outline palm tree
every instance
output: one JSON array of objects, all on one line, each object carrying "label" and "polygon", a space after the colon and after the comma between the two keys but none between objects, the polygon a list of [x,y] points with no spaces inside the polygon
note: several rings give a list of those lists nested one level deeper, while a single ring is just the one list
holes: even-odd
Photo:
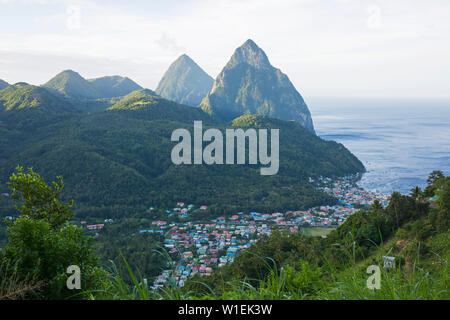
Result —
[{"label": "palm tree", "polygon": [[442,172],[443,171],[438,170],[434,170],[429,176],[427,180],[428,185],[431,186],[439,179],[443,178],[444,176]]},{"label": "palm tree", "polygon": [[393,192],[391,195],[389,203],[389,207],[393,209],[395,214],[396,223],[397,229],[399,225],[398,212],[400,203],[401,195],[399,192]]},{"label": "palm tree", "polygon": [[419,186],[415,186],[417,187],[412,188],[410,194],[411,197],[415,200],[420,202],[422,198],[423,194],[423,193],[420,187]]},{"label": "palm tree", "polygon": [[383,208],[381,202],[377,199],[373,201],[372,207],[373,211],[381,211]]}]

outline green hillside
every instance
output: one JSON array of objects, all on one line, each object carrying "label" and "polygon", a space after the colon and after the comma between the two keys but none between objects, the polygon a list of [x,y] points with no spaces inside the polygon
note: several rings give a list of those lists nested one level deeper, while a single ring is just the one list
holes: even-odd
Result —
[{"label": "green hillside", "polygon": [[[314,189],[307,177],[320,175],[341,176],[363,171],[364,167],[351,153],[340,144],[320,139],[296,123],[253,116],[235,120],[233,126],[276,127],[280,129],[280,170],[278,176],[260,176],[259,165],[210,166],[206,165],[172,165],[170,154],[175,143],[170,141],[172,131],[179,128],[186,128],[192,132],[194,120],[203,120],[204,129],[217,126],[213,119],[199,109],[178,104],[153,95],[150,90],[140,90],[128,95],[106,111],[90,114],[74,114],[67,118],[38,127],[29,135],[26,129],[12,130],[0,138],[0,143],[5,146],[4,155],[0,160],[1,191],[6,189],[5,182],[17,164],[34,168],[45,177],[64,176],[67,186],[64,197],[75,200],[77,213],[87,215],[112,217],[141,212],[150,205],[165,207],[176,201],[186,201],[211,205],[211,212],[229,214],[237,210],[285,210],[306,208],[318,204],[335,202],[333,198]],[[222,131],[228,126],[220,125]]]},{"label": "green hillside", "polygon": [[[64,118],[78,112],[76,108],[70,103],[52,94],[43,88],[23,83],[19,83],[11,85],[0,91],[0,130],[3,134],[2,145],[8,144],[17,147],[14,141],[18,139],[23,140],[18,136],[31,135],[36,127],[49,124]],[[9,137],[10,130],[22,130],[14,133]],[[8,149],[2,149],[2,152],[8,152]]]},{"label": "green hillside", "polygon": [[56,112],[73,111],[73,106],[53,95],[45,89],[22,82],[9,86],[2,90],[0,90],[0,107],[3,112],[9,112],[32,109],[39,109],[46,112]]},{"label": "green hillside", "polygon": [[212,122],[212,118],[199,109],[180,104],[170,100],[165,99],[157,95],[154,91],[147,89],[141,89],[128,94],[112,106],[108,108],[108,111],[118,112],[126,116],[149,120],[168,120],[184,122],[192,122],[195,120],[201,120],[210,123]]},{"label": "green hillside", "polygon": [[104,110],[112,106],[124,96],[136,90],[143,88],[127,77],[115,76],[108,76],[87,80],[77,73],[71,70],[65,70],[54,77],[42,86],[57,96],[64,99],[73,105],[79,110],[83,112],[95,112]]},{"label": "green hillside", "polygon": [[[371,206],[354,214],[325,238],[307,236],[302,232],[275,231],[270,235],[264,235],[255,243],[238,254],[232,264],[220,267],[208,278],[198,273],[188,280],[181,289],[168,283],[161,291],[149,286],[149,278],[159,275],[159,270],[177,271],[181,269],[168,255],[163,255],[158,245],[163,240],[161,235],[133,233],[149,224],[149,219],[127,219],[121,224],[108,225],[97,239],[97,253],[90,239],[82,229],[70,223],[72,203],[64,203],[59,200],[63,184],[61,179],[48,185],[32,170],[18,169],[10,178],[13,197],[18,200],[17,209],[23,216],[9,224],[7,235],[9,240],[0,251],[1,281],[0,298],[69,299],[171,300],[175,299],[196,300],[420,300],[449,299],[448,261],[450,257],[450,178],[437,171],[431,172],[426,189],[414,188],[409,196],[393,192],[385,209],[377,201]],[[66,287],[66,266],[75,260],[84,273],[81,292],[75,296]],[[106,256],[116,262],[103,271]],[[0,235],[5,234],[6,227],[0,225]],[[127,260],[117,258],[126,251]],[[374,272],[380,274],[377,281]]]},{"label": "green hillside", "polygon": [[100,93],[94,88],[92,84],[77,73],[71,70],[65,70],[58,74],[42,86],[47,88],[67,98],[78,99],[95,99],[100,97]]}]

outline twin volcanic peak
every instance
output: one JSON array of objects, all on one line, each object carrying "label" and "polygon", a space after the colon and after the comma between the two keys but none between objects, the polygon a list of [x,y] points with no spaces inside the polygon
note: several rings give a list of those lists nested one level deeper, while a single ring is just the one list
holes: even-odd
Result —
[{"label": "twin volcanic peak", "polygon": [[258,114],[285,120],[293,120],[299,123],[310,131],[314,133],[314,128],[310,112],[302,97],[284,73],[272,66],[263,50],[257,46],[255,42],[249,39],[241,47],[237,48],[229,61],[215,80],[212,89],[202,101],[200,107],[206,112],[223,121],[228,121],[245,114]]},{"label": "twin volcanic peak", "polygon": [[[314,134],[314,128],[310,113],[302,97],[285,74],[271,65],[264,51],[251,40],[247,40],[241,47],[237,48],[228,63],[214,80],[190,58],[184,54],[177,59],[168,69],[161,80],[155,92],[138,91],[144,89],[128,77],[114,76],[108,76],[92,79],[86,79],[76,72],[70,70],[66,70],[58,74],[42,86],[59,97],[82,101],[123,97],[135,91],[146,96],[152,96],[151,101],[155,101],[155,95],[182,104],[200,107],[203,111],[221,121],[227,122],[240,116],[250,114],[262,115],[283,120],[294,120]],[[133,108],[138,108],[139,104],[135,101],[137,96],[145,100],[136,92],[136,96],[127,97],[133,101]],[[0,89],[8,87],[8,83],[0,80]]]},{"label": "twin volcanic peak", "polygon": [[161,79],[156,90],[157,94],[164,98],[169,99],[182,104],[193,106],[198,106],[202,100],[211,89],[214,81],[214,79],[210,76],[189,57],[185,53],[172,63]]},{"label": "twin volcanic peak", "polygon": [[143,88],[127,77],[115,76],[109,76],[93,79],[84,79],[81,75],[74,71],[70,70],[65,70],[58,74],[42,86],[53,92],[68,98],[81,100],[90,99],[95,99],[119,97],[126,95],[130,92],[141,89]]}]

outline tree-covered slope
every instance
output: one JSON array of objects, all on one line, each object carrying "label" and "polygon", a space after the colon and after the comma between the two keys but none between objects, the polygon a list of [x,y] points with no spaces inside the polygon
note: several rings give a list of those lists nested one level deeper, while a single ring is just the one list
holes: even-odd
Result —
[{"label": "tree-covered slope", "polygon": [[79,74],[71,70],[66,70],[61,72],[44,84],[43,87],[47,88],[67,98],[78,99],[95,99],[100,97],[100,93],[95,89],[93,85]]},{"label": "tree-covered slope", "polygon": [[309,175],[338,176],[364,171],[364,167],[358,158],[346,149],[342,144],[332,141],[327,141],[320,138],[296,122],[270,118],[266,116],[256,115],[244,115],[231,121],[233,127],[245,128],[249,127],[258,128],[271,128],[280,130],[280,154],[286,156],[280,159],[280,172],[288,174],[296,172],[300,175],[311,174]]},{"label": "tree-covered slope", "polygon": [[149,120],[168,120],[186,122],[192,122],[195,120],[202,120],[210,123],[212,121],[211,117],[199,109],[177,103],[173,101],[165,99],[157,95],[154,91],[147,89],[140,89],[142,90],[137,90],[125,96],[112,106],[106,109],[111,112],[118,112],[125,116]]},{"label": "tree-covered slope", "polygon": [[0,90],[0,110],[4,112],[11,112],[32,109],[39,109],[46,112],[54,112],[73,111],[73,107],[69,104],[61,99],[55,96],[45,89],[22,82],[9,86],[2,90]]},{"label": "tree-covered slope", "polygon": [[247,40],[241,47],[237,48],[229,61],[215,80],[211,90],[203,100],[200,106],[204,111],[224,121],[228,121],[244,114],[259,114],[285,120],[295,120],[313,133],[314,129],[309,110],[301,95],[297,91],[286,75],[271,65],[265,53],[251,40]]},{"label": "tree-covered slope", "polygon": [[108,76],[87,80],[77,73],[71,70],[65,70],[54,77],[42,86],[50,91],[54,94],[64,99],[73,105],[77,109],[84,112],[96,112],[105,110],[113,105],[124,96],[134,91],[142,89],[143,88],[127,77],[117,76]]},{"label": "tree-covered slope", "polygon": [[48,122],[41,126],[34,126],[32,131],[25,128],[6,128],[6,134],[0,138],[4,156],[0,160],[0,174],[2,186],[18,163],[26,167],[33,167],[45,177],[63,175],[67,181],[66,197],[76,199],[77,209],[87,214],[112,215],[119,216],[131,211],[136,212],[150,205],[169,206],[175,201],[182,201],[207,204],[216,212],[230,214],[235,210],[275,210],[304,208],[323,203],[333,203],[333,198],[315,190],[308,180],[309,176],[340,176],[361,172],[365,168],[353,155],[340,144],[320,139],[296,123],[258,116],[244,116],[233,121],[233,127],[264,127],[280,129],[280,169],[278,174],[273,176],[260,176],[260,165],[174,165],[171,160],[171,151],[176,143],[170,140],[172,132],[179,128],[185,128],[193,132],[193,120],[202,120],[204,128],[217,127],[224,132],[226,125],[219,126],[212,118],[197,108],[177,104],[154,95],[151,90],[138,90],[128,95],[106,111],[90,114],[72,114],[58,121]]},{"label": "tree-covered slope", "polygon": [[185,53],[172,63],[160,81],[156,90],[157,94],[163,97],[186,105],[195,106],[199,105],[201,101],[211,89],[214,80],[189,57]]},{"label": "tree-covered slope", "polygon": [[42,86],[58,93],[67,98],[78,100],[95,99],[105,99],[125,96],[133,91],[141,89],[143,88],[127,77],[117,76],[107,76],[91,79],[85,79],[79,74],[71,70],[65,70],[54,77]]},{"label": "tree-covered slope", "polygon": [[[10,132],[6,130],[22,130],[22,133],[31,133],[34,127],[44,125],[78,112],[76,108],[70,103],[54,95],[47,90],[43,88],[23,83],[17,83],[0,90],[0,130],[5,136],[4,138],[8,137]],[[11,141],[15,140],[12,136]],[[4,153],[8,150],[2,150]]]}]

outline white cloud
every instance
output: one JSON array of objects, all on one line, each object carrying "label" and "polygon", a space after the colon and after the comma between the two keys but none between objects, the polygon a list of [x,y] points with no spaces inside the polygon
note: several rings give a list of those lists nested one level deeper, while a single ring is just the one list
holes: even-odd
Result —
[{"label": "white cloud", "polygon": [[163,50],[177,53],[181,51],[181,52],[185,50],[186,49],[178,44],[176,39],[169,36],[165,34],[163,34],[159,39],[155,41],[156,44],[160,46]]},{"label": "white cloud", "polygon": [[[312,96],[370,95],[383,96],[450,96],[450,63],[447,58],[450,52],[448,38],[450,31],[450,4],[437,0],[376,0],[321,0],[285,1],[259,0],[239,1],[235,0],[207,1],[130,2],[126,4],[119,2],[85,1],[17,0],[1,6],[5,14],[0,10],[0,33],[3,53],[0,57],[0,78],[13,78],[17,81],[32,79],[44,81],[55,68],[52,58],[65,63],[73,61],[72,69],[89,65],[87,72],[98,75],[117,66],[117,72],[139,80],[144,87],[155,88],[160,76],[172,61],[183,52],[187,53],[212,76],[216,76],[236,48],[250,37],[266,51],[272,64],[287,74],[302,94]],[[28,59],[39,59],[41,67],[15,72]],[[74,12],[67,9],[72,7],[79,8],[79,19],[70,20]],[[20,10],[25,3],[35,9],[27,11]],[[68,21],[77,22],[67,28]]]}]

